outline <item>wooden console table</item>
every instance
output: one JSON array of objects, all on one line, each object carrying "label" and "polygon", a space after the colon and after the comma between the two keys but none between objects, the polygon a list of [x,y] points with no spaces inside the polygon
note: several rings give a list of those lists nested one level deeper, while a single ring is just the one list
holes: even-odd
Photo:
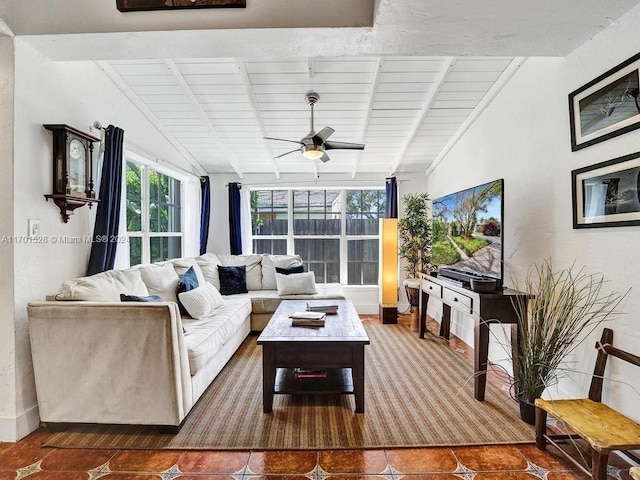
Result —
[{"label": "wooden console table", "polygon": [[430,297],[438,298],[443,304],[443,316],[440,325],[440,336],[446,339],[450,339],[450,320],[452,308],[472,318],[474,323],[474,395],[477,400],[484,401],[486,386],[486,373],[488,361],[488,354],[490,327],[491,323],[511,324],[511,350],[513,359],[518,343],[517,316],[513,302],[524,297],[529,297],[526,293],[508,289],[500,289],[492,293],[478,293],[465,286],[460,286],[448,279],[421,274],[421,291],[419,333],[420,338],[424,338],[426,330],[426,315],[428,302]]}]

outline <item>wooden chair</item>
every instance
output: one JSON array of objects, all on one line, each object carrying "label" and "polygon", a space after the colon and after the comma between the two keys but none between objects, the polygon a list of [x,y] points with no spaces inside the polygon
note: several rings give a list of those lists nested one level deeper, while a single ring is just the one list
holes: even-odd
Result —
[{"label": "wooden chair", "polygon": [[[580,438],[586,441],[590,448],[591,462],[591,471],[570,456],[566,451],[560,450],[582,470],[596,480],[606,480],[609,452],[616,450],[631,450],[640,449],[640,425],[601,402],[604,373],[608,356],[612,356],[640,367],[640,357],[618,349],[612,346],[613,333],[611,329],[605,328],[600,341],[595,344],[598,352],[588,399],[550,400],[536,399],[536,444],[539,449],[544,450],[548,441],[559,448],[558,443],[563,443]],[[551,415],[572,432],[568,434],[547,434],[546,420],[547,414]]]}]

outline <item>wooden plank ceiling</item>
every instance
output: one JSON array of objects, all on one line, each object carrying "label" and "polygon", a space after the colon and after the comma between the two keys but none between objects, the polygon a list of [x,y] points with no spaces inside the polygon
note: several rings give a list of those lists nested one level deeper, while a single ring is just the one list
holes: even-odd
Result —
[{"label": "wooden plank ceiling", "polygon": [[[375,57],[220,59],[131,60],[99,62],[102,69],[190,162],[200,164],[207,173],[235,172],[242,178],[244,174],[269,174],[279,178],[282,173],[342,173],[354,178],[363,173],[391,175],[397,172],[425,172],[431,163],[444,154],[482,111],[524,60],[510,57],[391,57]],[[366,144],[365,150],[328,150],[331,161],[306,160],[298,151],[276,159],[273,158],[295,148],[296,144],[262,139],[274,137],[298,141],[310,131],[310,108],[304,99],[308,91],[316,91],[321,96],[315,108],[315,131],[329,126],[336,130],[329,140]]]}]

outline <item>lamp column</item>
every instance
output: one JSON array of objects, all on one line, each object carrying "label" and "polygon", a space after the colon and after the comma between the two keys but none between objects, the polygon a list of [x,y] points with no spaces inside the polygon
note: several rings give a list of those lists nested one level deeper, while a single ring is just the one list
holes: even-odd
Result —
[{"label": "lamp column", "polygon": [[398,218],[381,218],[380,269],[380,300],[379,313],[380,319],[383,324],[388,324],[397,323],[398,311],[397,312],[398,292]]}]

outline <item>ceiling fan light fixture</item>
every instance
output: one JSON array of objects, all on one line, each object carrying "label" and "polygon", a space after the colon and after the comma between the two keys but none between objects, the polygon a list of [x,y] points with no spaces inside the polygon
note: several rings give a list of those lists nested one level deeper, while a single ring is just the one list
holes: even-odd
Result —
[{"label": "ceiling fan light fixture", "polygon": [[321,158],[324,154],[324,150],[322,146],[316,145],[303,145],[301,151],[302,149],[302,156],[307,159],[312,160],[316,160]]}]

